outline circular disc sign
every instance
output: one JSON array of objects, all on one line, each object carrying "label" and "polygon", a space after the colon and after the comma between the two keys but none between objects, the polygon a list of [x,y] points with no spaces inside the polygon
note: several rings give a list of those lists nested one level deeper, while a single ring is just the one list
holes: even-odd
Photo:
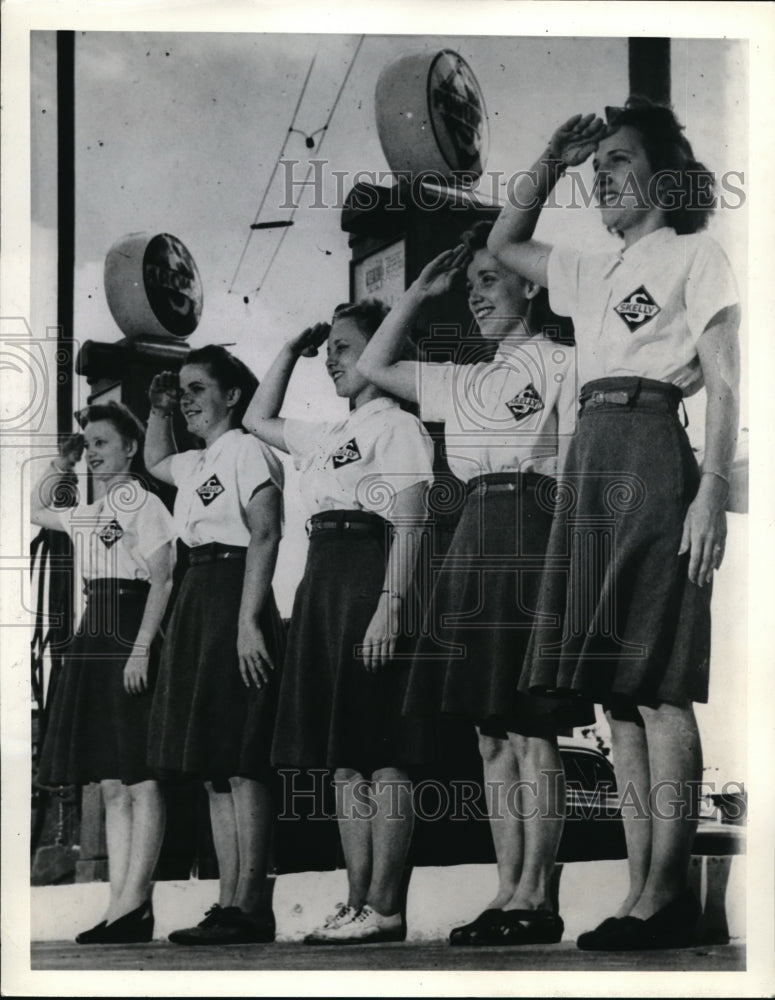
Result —
[{"label": "circular disc sign", "polygon": [[186,339],[196,328],[202,313],[203,297],[201,280],[192,255],[178,238],[169,234],[133,233],[121,238],[109,250],[105,263],[104,281],[107,300],[111,313],[124,334],[129,338],[148,335],[176,339]]},{"label": "circular disc sign", "polygon": [[484,101],[478,82],[468,64],[455,51],[443,50],[435,53],[406,54],[382,70],[377,83],[375,98],[378,131],[383,150],[393,172],[417,175],[433,173],[448,179],[474,181],[484,171],[488,150],[488,124]]},{"label": "circular disc sign", "polygon": [[480,176],[486,162],[488,138],[487,121],[483,97],[476,79],[467,63],[453,51],[445,50],[436,56],[428,76],[428,101],[431,122],[439,149],[452,171]]}]

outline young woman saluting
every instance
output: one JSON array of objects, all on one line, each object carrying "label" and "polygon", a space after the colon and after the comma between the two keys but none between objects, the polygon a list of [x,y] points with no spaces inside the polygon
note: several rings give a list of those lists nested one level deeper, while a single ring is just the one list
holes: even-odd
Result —
[{"label": "young woman saluting", "polygon": [[[395,656],[406,611],[413,601],[412,579],[425,516],[424,490],[432,475],[432,445],[420,422],[357,371],[358,359],[388,310],[375,300],[337,308],[331,327],[318,323],[282,348],[246,413],[245,426],[267,443],[291,453],[300,472],[303,498],[310,513],[308,562],[294,602],[272,757],[276,767],[332,768],[336,784],[339,829],[348,873],[349,897],[307,941],[316,944],[357,943],[404,939],[401,890],[404,865],[411,838],[414,817],[409,769],[429,759],[422,726],[401,717],[409,663]],[[350,415],[331,424],[278,417],[291,374],[301,356],[315,354],[328,335],[326,367],[340,397],[349,401]]]},{"label": "young woman saluting", "polygon": [[[579,947],[594,949],[654,948],[692,944],[698,917],[698,902],[685,886],[696,823],[694,784],[701,779],[701,746],[692,703],[708,700],[710,582],[723,557],[728,476],[736,439],[738,411],[738,295],[728,262],[718,243],[703,233],[711,211],[707,170],[697,161],[671,109],[631,99],[623,109],[608,109],[608,124],[592,115],[573,117],[556,131],[533,169],[522,174],[513,198],[497,221],[488,245],[500,260],[548,288],[553,309],[574,319],[581,387],[581,425],[568,453],[567,478],[575,493],[574,502],[555,522],[548,553],[565,568],[545,576],[540,605],[558,624],[537,629],[531,642],[531,690],[579,691],[602,703],[610,720],[618,783],[648,811],[645,820],[637,806],[624,811],[631,887],[617,912],[579,939]],[[590,254],[574,248],[546,245],[531,238],[543,203],[566,167],[580,164],[593,154],[603,224],[623,241],[618,252]],[[700,472],[677,412],[681,399],[705,385],[707,393],[704,461]],[[670,788],[669,803],[651,792]]]},{"label": "young woman saluting", "polygon": [[[477,726],[498,874],[497,895],[474,921],[451,931],[451,945],[554,943],[562,938],[563,924],[552,897],[552,877],[564,820],[564,774],[557,743],[557,730],[592,719],[591,707],[518,692],[527,642],[537,617],[537,596],[555,499],[558,455],[574,428],[574,349],[530,328],[532,307],[542,290],[496,260],[485,246],[491,226],[483,221],[463,236],[463,245],[431,261],[392,311],[359,360],[362,372],[385,390],[419,403],[421,419],[444,422],[446,455],[451,471],[466,484],[466,501],[451,544],[435,582],[425,630],[416,650],[406,702],[407,714],[459,716]],[[429,301],[448,290],[465,267],[469,306],[483,337],[498,343],[494,359],[471,365],[402,361],[399,354],[417,312]]]},{"label": "young woman saluting", "polygon": [[[81,944],[112,944],[150,941],[155,926],[151,901],[152,878],[164,833],[164,804],[160,788],[146,761],[146,746],[158,655],[154,645],[170,593],[174,557],[172,520],[161,501],[142,486],[132,467],[140,455],[144,433],[140,422],[125,406],[113,402],[88,406],[82,415],[83,433],[67,440],[52,468],[32,492],[32,523],[69,533],[73,540],[77,571],[84,577],[86,601],[81,621],[64,657],[64,667],[55,692],[37,780],[44,785],[84,784],[99,781],[104,801],[110,889],[108,908],[104,920],[75,938]],[[55,510],[56,488],[63,473],[71,471],[83,452],[92,477],[93,501],[87,504],[84,488],[76,507]]]},{"label": "young woman saluting", "polygon": [[[169,940],[182,944],[259,943],[274,940],[274,915],[265,911],[262,898],[274,812],[269,787],[269,761],[277,683],[274,673],[283,650],[282,628],[271,587],[281,531],[282,468],[276,455],[241,430],[241,418],[258,381],[245,365],[221,346],[212,345],[190,352],[177,377],[167,372],[155,378],[150,388],[151,410],[145,460],[154,476],[177,487],[174,515],[180,539],[189,547],[189,565],[176,600],[165,640],[150,726],[149,761],[160,773],[197,775],[205,782],[220,879],[219,899],[197,926],[174,931]],[[203,442],[202,448],[178,452],[171,429],[171,416],[179,406],[190,433]]]}]

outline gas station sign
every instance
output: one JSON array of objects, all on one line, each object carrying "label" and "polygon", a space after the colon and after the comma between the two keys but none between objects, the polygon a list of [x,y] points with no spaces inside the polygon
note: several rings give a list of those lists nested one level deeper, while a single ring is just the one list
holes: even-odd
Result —
[{"label": "gas station sign", "polygon": [[104,285],[109,308],[117,324],[128,339],[151,336],[171,340],[183,340],[195,331],[201,316],[203,301],[202,283],[192,255],[177,237],[165,233],[151,236],[147,233],[131,233],[118,240],[108,251],[104,271]]},{"label": "gas station sign", "polygon": [[474,183],[485,169],[489,142],[488,122],[482,92],[472,70],[461,56],[452,50],[447,49],[434,53],[409,54],[398,59],[385,68],[378,78],[375,97],[377,124],[380,141],[391,170],[396,173],[408,173],[414,176],[430,173],[456,183]]}]

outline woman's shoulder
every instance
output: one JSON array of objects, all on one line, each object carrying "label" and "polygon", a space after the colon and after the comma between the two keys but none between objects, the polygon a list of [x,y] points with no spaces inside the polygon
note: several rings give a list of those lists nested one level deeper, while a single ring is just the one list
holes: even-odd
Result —
[{"label": "woman's shoulder", "polygon": [[269,461],[277,457],[270,446],[255,436],[247,432],[235,431],[240,436],[233,439],[233,448],[239,460],[250,457],[255,457],[260,456]]},{"label": "woman's shoulder", "polygon": [[398,430],[414,431],[418,429],[423,430],[423,425],[419,419],[415,414],[404,409],[397,403],[396,404],[376,415],[378,422],[382,424],[387,428],[394,428]]},{"label": "woman's shoulder", "polygon": [[703,230],[695,233],[678,236],[677,239],[683,241],[683,245],[694,249],[698,252],[725,254],[724,248],[721,242],[711,233],[706,230]]},{"label": "woman's shoulder", "polygon": [[159,496],[138,480],[130,484],[126,484],[124,496],[120,493],[115,494],[113,498],[114,506],[123,506],[135,512],[138,516],[170,519],[171,516],[166,506]]}]

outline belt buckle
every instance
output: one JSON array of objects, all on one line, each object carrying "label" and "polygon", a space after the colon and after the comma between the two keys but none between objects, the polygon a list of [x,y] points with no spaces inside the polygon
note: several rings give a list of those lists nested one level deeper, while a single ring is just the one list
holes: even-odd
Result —
[{"label": "belt buckle", "polygon": [[605,403],[605,399],[606,393],[601,390],[597,390],[592,393],[591,402],[596,406],[602,405]]}]

